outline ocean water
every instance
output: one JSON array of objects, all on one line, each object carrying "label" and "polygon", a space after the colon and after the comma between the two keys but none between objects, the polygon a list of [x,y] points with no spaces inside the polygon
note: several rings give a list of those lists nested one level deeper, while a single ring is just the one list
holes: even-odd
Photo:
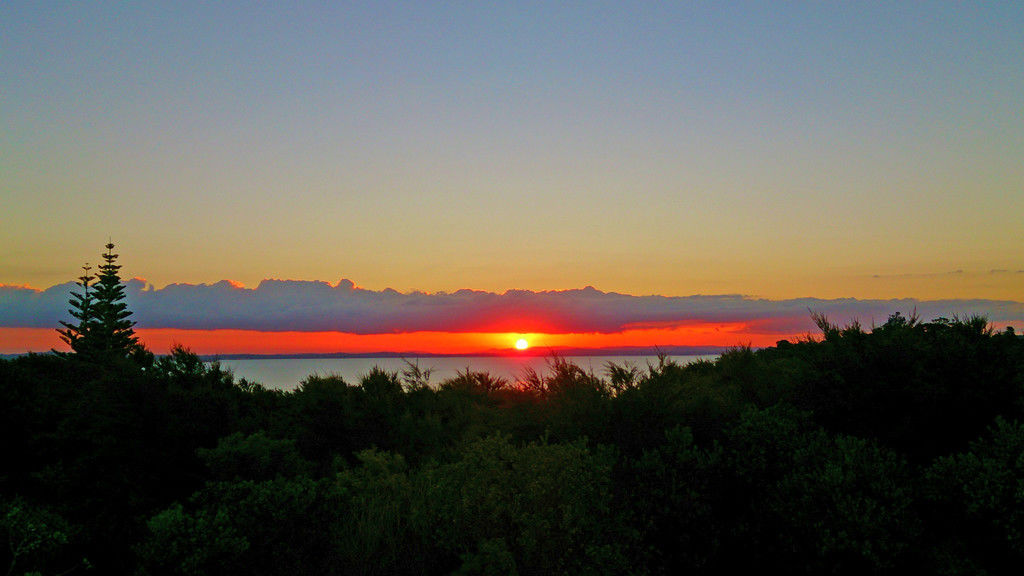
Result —
[{"label": "ocean water", "polygon": [[[283,358],[261,359],[230,359],[220,360],[220,366],[231,370],[237,380],[243,378],[271,389],[293,390],[307,377],[314,374],[322,376],[335,375],[340,376],[350,384],[358,384],[360,377],[375,367],[391,372],[401,372],[408,369],[407,361],[418,365],[421,370],[430,370],[430,383],[435,385],[468,369],[514,380],[521,377],[530,368],[543,375],[550,372],[550,358],[542,356],[473,357],[469,356],[452,357],[392,358]],[[606,377],[608,363],[624,366],[634,366],[645,372],[649,365],[657,365],[659,359],[655,356],[580,356],[562,358],[602,377]],[[685,364],[702,359],[715,359],[717,355],[698,356],[668,356],[675,363]]]}]

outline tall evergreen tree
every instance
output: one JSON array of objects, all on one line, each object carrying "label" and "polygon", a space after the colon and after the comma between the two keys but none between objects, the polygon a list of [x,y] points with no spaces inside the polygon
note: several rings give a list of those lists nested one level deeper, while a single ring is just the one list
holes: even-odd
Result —
[{"label": "tall evergreen tree", "polygon": [[69,312],[79,323],[60,322],[66,328],[58,330],[63,341],[67,343],[78,357],[90,360],[107,361],[119,358],[131,358],[144,367],[153,361],[152,355],[138,340],[133,329],[135,322],[129,319],[132,313],[125,302],[124,288],[119,273],[121,266],[116,263],[118,255],[113,252],[114,244],[109,243],[105,246],[106,251],[102,256],[104,263],[98,267],[99,273],[93,276],[88,273],[91,269],[87,264],[84,268],[85,272],[76,283],[83,291],[72,293]]},{"label": "tall evergreen tree", "polygon": [[83,275],[78,278],[76,284],[82,288],[81,292],[72,292],[69,302],[71,307],[68,311],[73,318],[77,320],[77,324],[63,321],[59,322],[65,329],[57,329],[61,336],[61,340],[68,344],[73,352],[77,354],[88,354],[87,347],[91,341],[87,336],[96,322],[93,295],[91,290],[95,276],[90,274],[91,267],[88,263],[83,266]]},{"label": "tall evergreen tree", "polygon": [[96,322],[88,337],[94,343],[96,351],[102,355],[110,357],[127,357],[140,346],[133,330],[135,322],[128,319],[132,313],[125,302],[124,286],[119,275],[120,265],[116,264],[117,255],[112,252],[115,244],[109,243],[105,246],[106,251],[102,256],[104,264],[100,265],[93,294],[94,300],[93,308]]}]

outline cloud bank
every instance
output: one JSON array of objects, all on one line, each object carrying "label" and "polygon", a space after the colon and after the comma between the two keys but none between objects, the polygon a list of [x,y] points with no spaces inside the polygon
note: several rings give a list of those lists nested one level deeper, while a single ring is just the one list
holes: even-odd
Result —
[{"label": "cloud bank", "polygon": [[[346,278],[333,285],[320,281],[264,280],[254,290],[226,280],[212,284],[172,284],[158,290],[139,278],[126,282],[126,300],[140,328],[209,329],[235,329],[269,331],[334,331],[358,334],[379,334],[423,331],[479,332],[613,333],[629,329],[684,326],[688,324],[737,322],[746,324],[749,333],[802,333],[813,329],[809,311],[822,313],[838,324],[858,320],[865,325],[882,324],[892,312],[910,313],[915,310],[922,319],[982,314],[994,323],[1020,325],[1024,320],[1024,302],[964,299],[923,301],[912,299],[877,300],[801,298],[784,300],[767,300],[736,295],[640,296],[600,291],[592,287],[559,291],[510,290],[500,294],[466,289],[451,293],[400,292],[390,289],[377,291],[360,288]],[[71,291],[79,289],[72,282],[41,290],[20,286],[0,286],[0,327],[57,327],[60,320],[68,320],[67,303]]]}]

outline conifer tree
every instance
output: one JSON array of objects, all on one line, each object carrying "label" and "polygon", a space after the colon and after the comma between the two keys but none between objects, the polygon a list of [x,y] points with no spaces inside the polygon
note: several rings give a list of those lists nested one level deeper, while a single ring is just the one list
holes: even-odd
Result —
[{"label": "conifer tree", "polygon": [[68,344],[75,354],[88,354],[87,347],[91,339],[87,337],[95,323],[93,294],[91,290],[95,276],[90,274],[91,267],[88,263],[83,266],[83,275],[78,278],[76,284],[83,290],[79,292],[73,292],[69,301],[71,307],[68,311],[71,316],[79,322],[77,324],[61,321],[65,329],[57,329],[61,336],[61,340]]},{"label": "conifer tree", "polygon": [[124,286],[119,275],[120,265],[116,264],[118,255],[113,253],[114,243],[107,243],[106,251],[102,256],[104,263],[98,267],[99,273],[95,276],[88,274],[91,269],[87,264],[84,268],[85,272],[76,283],[83,291],[72,293],[69,312],[79,323],[62,322],[63,330],[58,329],[62,340],[67,343],[78,357],[89,360],[108,361],[119,358],[131,358],[144,367],[153,361],[152,355],[138,340],[133,331],[134,322],[129,319],[132,313],[125,302]]},{"label": "conifer tree", "polygon": [[113,253],[114,243],[109,243],[105,246],[106,251],[102,256],[104,264],[100,265],[93,293],[94,301],[93,305],[95,324],[90,331],[88,337],[97,352],[104,356],[125,358],[130,356],[134,350],[140,346],[133,330],[135,322],[128,319],[132,314],[124,300],[124,288],[118,271],[122,267],[115,263],[118,255]]}]

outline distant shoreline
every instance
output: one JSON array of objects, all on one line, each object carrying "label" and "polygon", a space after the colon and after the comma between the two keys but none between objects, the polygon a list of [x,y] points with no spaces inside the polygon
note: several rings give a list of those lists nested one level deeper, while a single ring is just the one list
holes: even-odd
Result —
[{"label": "distant shoreline", "polygon": [[248,353],[213,354],[200,354],[199,357],[205,361],[230,360],[309,359],[380,358],[435,358],[458,357],[538,357],[554,355],[566,357],[613,356],[686,356],[719,355],[732,347],[718,346],[674,346],[665,348],[653,347],[585,348],[535,348],[523,351],[511,351],[497,350],[468,353],[431,353],[415,351],[383,351],[359,353],[296,353],[270,354]]},{"label": "distant shoreline", "polygon": [[[307,359],[381,358],[434,358],[457,357],[533,357],[557,355],[563,357],[620,356],[687,356],[718,355],[734,347],[718,346],[671,346],[667,347],[626,347],[604,348],[558,348],[536,347],[524,351],[506,350],[494,350],[469,353],[434,353],[415,351],[384,351],[351,353],[345,352],[321,353],[273,353],[269,354],[253,353],[201,354],[197,355],[204,361],[231,360]],[[12,359],[34,353],[39,354],[52,354],[48,351],[7,354],[0,354],[1,359]]]}]

